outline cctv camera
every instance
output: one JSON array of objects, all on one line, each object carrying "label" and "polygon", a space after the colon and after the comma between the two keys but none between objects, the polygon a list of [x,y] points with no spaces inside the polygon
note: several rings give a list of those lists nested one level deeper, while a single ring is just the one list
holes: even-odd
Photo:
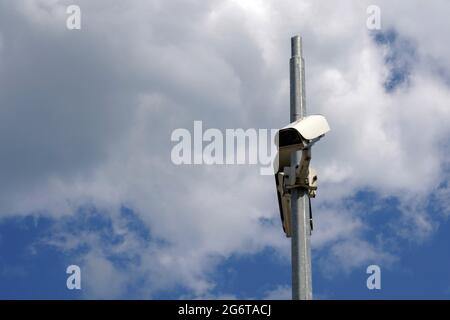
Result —
[{"label": "cctv camera", "polygon": [[281,171],[283,171],[284,167],[290,166],[290,158],[292,152],[307,149],[309,148],[330,130],[328,123],[325,117],[321,115],[310,115],[294,122],[283,128],[278,131],[275,137],[275,143],[279,149],[274,162],[274,168],[275,174]]},{"label": "cctv camera", "polygon": [[[280,214],[284,231],[287,237],[291,237],[291,190],[295,188],[301,188],[305,190],[309,198],[315,197],[317,186],[317,173],[310,167],[311,153],[311,146],[327,133],[330,129],[327,121],[325,117],[321,115],[311,115],[294,122],[283,128],[275,135],[275,143],[279,149],[274,164],[275,178]],[[301,162],[291,164],[291,153],[302,150]]]},{"label": "cctv camera", "polygon": [[275,137],[275,142],[279,149],[301,150],[308,147],[319,139],[330,130],[328,123],[325,117],[321,115],[311,115],[298,120],[279,130],[279,131]]}]

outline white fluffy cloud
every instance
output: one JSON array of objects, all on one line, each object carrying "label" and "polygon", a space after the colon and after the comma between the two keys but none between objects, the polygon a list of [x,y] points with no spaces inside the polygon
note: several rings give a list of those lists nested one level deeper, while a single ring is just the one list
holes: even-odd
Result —
[{"label": "white fluffy cloud", "polygon": [[[73,215],[81,205],[92,204],[109,214],[114,222],[120,224],[119,209],[123,204],[133,209],[156,239],[165,242],[164,246],[133,240],[133,232],[125,228],[121,231],[128,240],[120,249],[139,254],[141,261],[133,270],[121,270],[107,259],[113,248],[106,248],[94,235],[86,236],[93,248],[84,258],[86,270],[92,280],[88,290],[94,297],[119,296],[136,277],[147,277],[153,289],[147,294],[181,285],[200,296],[208,295],[214,285],[208,276],[222,259],[234,254],[251,254],[270,245],[287,256],[289,249],[278,222],[278,212],[272,177],[260,176],[256,167],[175,166],[170,162],[171,132],[178,127],[191,128],[194,120],[203,120],[205,126],[219,128],[276,128],[287,124],[289,103],[288,65],[290,36],[300,32],[304,39],[307,80],[307,105],[309,112],[326,114],[333,130],[314,150],[314,165],[319,171],[320,186],[318,199],[314,200],[317,219],[313,242],[315,250],[324,250],[323,262],[337,264],[347,270],[373,259],[392,263],[394,257],[381,245],[364,241],[365,223],[358,212],[343,201],[361,190],[371,190],[381,197],[396,196],[400,202],[404,238],[412,232],[426,238],[434,228],[426,220],[428,213],[415,199],[426,199],[442,181],[443,165],[448,154],[447,141],[450,131],[449,51],[442,32],[449,23],[444,9],[449,3],[436,0],[425,4],[418,1],[380,2],[383,31],[393,30],[416,51],[407,82],[387,93],[383,85],[394,65],[384,63],[390,49],[401,55],[402,48],[377,45],[366,27],[368,1],[345,1],[335,5],[325,1],[95,1],[77,1],[82,10],[82,31],[65,30],[65,1],[36,0],[0,3],[0,143],[2,159],[0,165],[0,212],[1,216],[41,214],[57,218]],[[117,278],[116,286],[107,292],[108,278]],[[69,241],[52,242],[67,249]],[[402,63],[401,56],[392,63]]]}]

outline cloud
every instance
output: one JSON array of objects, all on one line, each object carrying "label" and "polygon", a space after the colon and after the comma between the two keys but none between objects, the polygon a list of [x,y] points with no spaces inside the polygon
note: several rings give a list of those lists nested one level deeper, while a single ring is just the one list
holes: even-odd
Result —
[{"label": "cloud", "polygon": [[[0,216],[45,214],[63,222],[47,241],[62,248],[78,248],[80,239],[91,249],[83,254],[89,291],[95,297],[121,296],[130,285],[148,277],[152,290],[144,295],[180,285],[200,296],[212,295],[214,284],[208,275],[222,261],[233,254],[252,254],[270,246],[287,255],[289,242],[282,235],[272,177],[259,176],[259,168],[248,166],[211,167],[175,166],[170,162],[171,132],[177,128],[191,128],[194,120],[202,120],[206,128],[274,128],[284,126],[288,120],[289,92],[288,74],[289,36],[299,32],[303,35],[305,47],[308,113],[325,113],[333,130],[313,151],[313,165],[318,169],[320,188],[314,204],[317,219],[313,243],[323,265],[336,265],[345,272],[374,259],[393,261],[391,254],[363,237],[367,227],[359,211],[344,204],[360,190],[370,190],[383,199],[394,197],[399,198],[401,237],[426,239],[435,229],[429,222],[427,208],[409,201],[416,198],[425,199],[439,186],[448,149],[443,149],[450,132],[449,86],[442,75],[449,72],[448,54],[450,49],[442,39],[442,31],[449,22],[445,15],[447,3],[438,0],[425,4],[414,1],[395,4],[380,1],[383,31],[392,32],[416,54],[402,58],[403,45],[380,46],[366,26],[368,2],[347,1],[337,6],[324,1],[245,1],[128,1],[77,1],[82,11],[82,30],[70,31],[65,28],[65,1],[38,1],[0,3],[0,145],[2,152],[0,168]],[[124,243],[111,245],[92,230],[80,228],[77,233],[67,233],[65,221],[79,215],[79,208],[89,204],[106,214],[114,225],[122,225],[121,208],[125,206],[132,209],[153,237],[149,244],[128,228],[120,229]],[[133,260],[122,270],[110,255],[127,253],[139,256],[139,263]],[[390,92],[385,86],[394,72],[409,79]],[[112,279],[118,279],[110,291],[105,288]]]},{"label": "cloud", "polygon": [[318,263],[326,277],[333,277],[340,273],[348,274],[355,268],[363,266],[367,266],[371,264],[382,265],[385,267],[390,267],[397,261],[396,257],[380,248],[378,248],[369,242],[358,239],[348,239],[350,240],[340,241],[333,245],[330,250],[330,254],[319,258]]},{"label": "cloud", "polygon": [[292,296],[291,287],[289,286],[279,286],[274,289],[266,292],[265,300],[290,300]]}]

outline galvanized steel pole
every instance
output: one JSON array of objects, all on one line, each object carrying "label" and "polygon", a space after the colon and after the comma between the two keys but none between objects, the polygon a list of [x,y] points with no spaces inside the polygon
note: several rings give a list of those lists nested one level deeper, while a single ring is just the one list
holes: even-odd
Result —
[{"label": "galvanized steel pole", "polygon": [[[292,272],[292,300],[312,300],[312,295],[311,257],[310,244],[310,238],[311,232],[310,228],[309,205],[307,189],[298,188],[291,190],[292,234],[291,244]],[[306,116],[305,93],[305,83],[304,62],[302,52],[302,38],[299,36],[293,36],[291,40],[290,79],[290,121],[293,122]],[[299,165],[303,151],[298,151],[291,155],[291,165]]]}]

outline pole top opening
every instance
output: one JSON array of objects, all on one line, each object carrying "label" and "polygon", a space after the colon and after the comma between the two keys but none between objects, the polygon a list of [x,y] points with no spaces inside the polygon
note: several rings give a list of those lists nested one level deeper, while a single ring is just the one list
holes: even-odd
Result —
[{"label": "pole top opening", "polygon": [[300,35],[296,35],[291,38],[291,53],[292,57],[296,57],[297,56],[302,57],[302,38]]}]

